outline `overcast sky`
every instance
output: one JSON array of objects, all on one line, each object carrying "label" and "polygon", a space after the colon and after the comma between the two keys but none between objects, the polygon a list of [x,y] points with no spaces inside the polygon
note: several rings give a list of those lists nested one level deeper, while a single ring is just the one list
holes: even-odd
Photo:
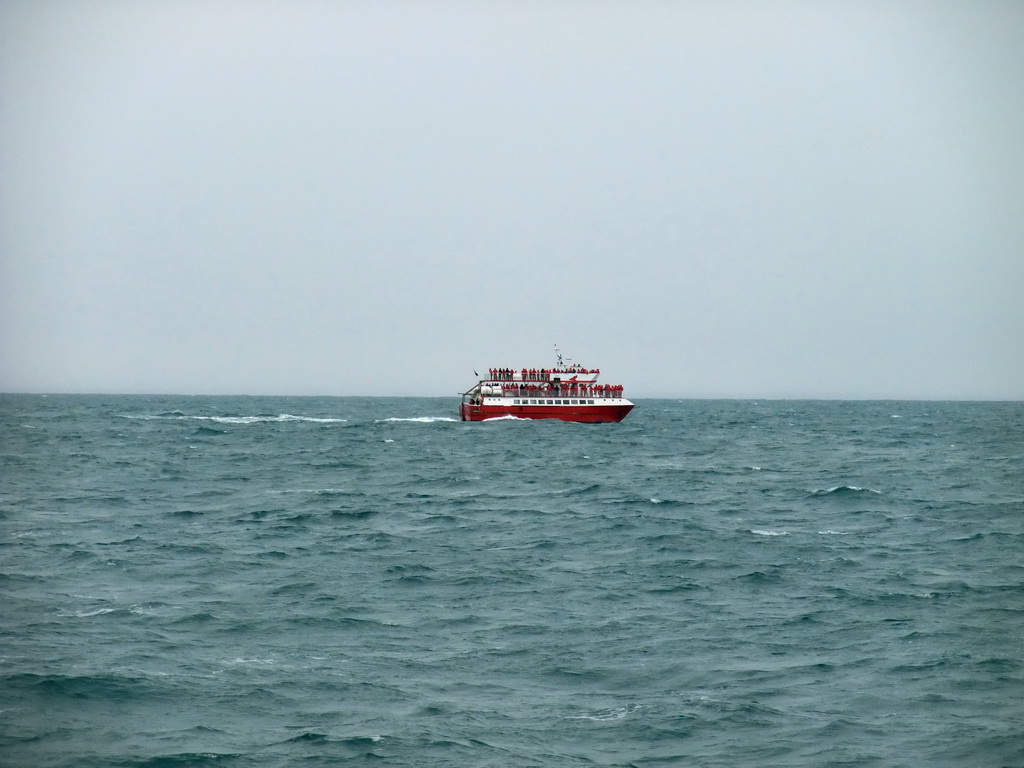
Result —
[{"label": "overcast sky", "polygon": [[0,3],[0,391],[229,394],[452,395],[473,383],[473,369],[553,365],[552,345],[637,396],[1024,399],[1024,2],[561,2],[73,1]]}]

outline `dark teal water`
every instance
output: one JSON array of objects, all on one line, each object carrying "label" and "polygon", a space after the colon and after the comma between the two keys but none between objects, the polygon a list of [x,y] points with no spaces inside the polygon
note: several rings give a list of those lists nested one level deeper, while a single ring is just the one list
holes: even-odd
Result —
[{"label": "dark teal water", "polygon": [[0,764],[7,766],[879,766],[1024,766],[1024,403],[644,401],[617,426],[509,421],[467,424],[455,421],[455,399],[224,398],[0,395],[0,605]]}]

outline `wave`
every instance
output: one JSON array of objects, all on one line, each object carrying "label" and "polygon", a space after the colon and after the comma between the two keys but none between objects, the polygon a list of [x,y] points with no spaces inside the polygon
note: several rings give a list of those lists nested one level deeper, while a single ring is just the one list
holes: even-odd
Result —
[{"label": "wave", "polygon": [[268,493],[273,495],[294,494],[311,494],[321,496],[336,496],[363,495],[360,493],[344,488],[329,487],[327,488],[302,488],[275,490],[269,490]]},{"label": "wave", "polygon": [[359,746],[364,747],[382,742],[383,737],[377,733],[365,736],[334,737],[320,732],[309,731],[287,739],[281,744],[300,744],[304,743],[319,744],[337,744],[347,746]]},{"label": "wave", "polygon": [[363,519],[371,516],[377,514],[380,510],[372,509],[339,509],[331,509],[330,516],[337,519]]},{"label": "wave", "polygon": [[759,529],[752,529],[750,532],[756,535],[767,536],[786,536],[790,535],[788,532],[784,531],[767,530]]},{"label": "wave", "polygon": [[576,720],[587,720],[599,722],[604,722],[620,720],[632,713],[645,707],[645,705],[634,705],[602,710],[589,714],[569,716],[565,719]]},{"label": "wave", "polygon": [[[590,496],[594,495],[602,490],[602,486],[599,482],[575,488],[571,488],[549,491],[551,495],[563,497],[572,497],[588,495]],[[618,503],[622,500],[616,500],[611,503]]]},{"label": "wave", "polygon": [[826,496],[833,495],[837,496],[861,494],[865,494],[869,493],[873,494],[882,495],[881,491],[875,489],[856,486],[842,485],[826,489],[817,489],[811,492],[810,496]]},{"label": "wave", "polygon": [[51,697],[81,700],[94,700],[101,699],[121,702],[152,694],[151,682],[142,676],[103,675],[69,675],[22,673],[8,676],[3,679],[4,687],[8,690],[32,691]]},{"label": "wave", "polygon": [[657,505],[663,505],[666,507],[689,506],[693,505],[691,501],[683,500],[662,496],[645,496],[639,495],[636,497],[623,500],[627,502],[637,501],[643,503]]},{"label": "wave", "polygon": [[234,764],[235,760],[245,757],[241,753],[187,752],[174,754],[156,756],[126,763],[118,763],[119,765],[134,766],[141,768],[190,768],[203,765],[216,763],[217,765]]},{"label": "wave", "polygon": [[[91,610],[86,610],[74,612],[72,615],[77,618],[87,618],[116,612],[119,609],[111,607],[102,607]],[[68,615],[66,614],[58,614],[61,615]]]}]

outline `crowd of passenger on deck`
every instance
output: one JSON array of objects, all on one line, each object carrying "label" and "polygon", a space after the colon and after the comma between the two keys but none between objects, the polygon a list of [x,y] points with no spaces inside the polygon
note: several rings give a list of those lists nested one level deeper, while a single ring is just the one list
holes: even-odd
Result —
[{"label": "crowd of passenger on deck", "polygon": [[[523,368],[519,373],[522,381],[549,381],[553,375],[600,374],[600,369],[584,369],[583,367],[574,365],[566,368],[556,369],[531,369]],[[517,372],[510,368],[491,368],[489,372],[491,380],[504,381],[510,381],[514,379]]]}]

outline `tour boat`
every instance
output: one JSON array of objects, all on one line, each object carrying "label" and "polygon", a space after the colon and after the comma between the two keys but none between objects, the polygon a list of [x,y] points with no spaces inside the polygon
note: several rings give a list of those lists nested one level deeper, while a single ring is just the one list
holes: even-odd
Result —
[{"label": "tour boat", "polygon": [[550,369],[520,369],[504,368],[490,369],[486,378],[482,377],[472,388],[462,394],[460,416],[463,421],[478,421],[506,417],[525,419],[557,419],[573,422],[620,422],[635,405],[623,397],[623,386],[598,384],[600,369],[588,369],[578,365],[566,365],[558,354],[558,365]]}]

